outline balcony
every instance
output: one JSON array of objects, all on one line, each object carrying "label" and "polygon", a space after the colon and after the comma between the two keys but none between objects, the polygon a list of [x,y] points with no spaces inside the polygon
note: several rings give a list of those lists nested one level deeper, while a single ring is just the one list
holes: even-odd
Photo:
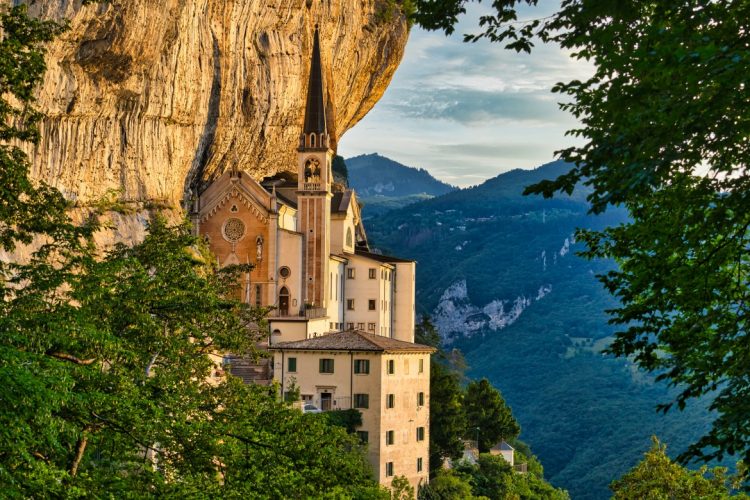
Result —
[{"label": "balcony", "polygon": [[318,182],[304,182],[303,185],[303,190],[306,191],[321,191],[321,188],[322,184]]},{"label": "balcony", "polygon": [[327,316],[327,312],[325,308],[304,308],[306,309],[294,310],[276,309],[269,312],[268,316],[269,318],[290,319],[313,319],[322,318]]}]

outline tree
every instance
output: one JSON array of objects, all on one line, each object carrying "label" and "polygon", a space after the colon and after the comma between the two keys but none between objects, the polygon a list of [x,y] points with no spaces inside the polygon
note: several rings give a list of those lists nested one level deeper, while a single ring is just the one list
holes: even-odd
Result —
[{"label": "tree", "polygon": [[405,476],[395,476],[391,484],[391,491],[390,500],[414,500],[415,496],[414,488],[411,485]]},{"label": "tree", "polygon": [[441,357],[445,355],[441,348],[441,339],[439,334],[430,317],[426,315],[424,315],[419,323],[415,324],[415,342],[421,344],[430,346],[439,350],[433,357],[437,356]]},{"label": "tree", "polygon": [[511,410],[506,404],[499,391],[491,385],[487,379],[484,378],[478,381],[473,381],[467,386],[464,398],[464,406],[466,417],[466,425],[465,437],[470,439],[478,436],[478,448],[480,453],[486,453],[501,440],[515,439],[520,433],[520,427],[512,414]]},{"label": "tree", "polygon": [[732,494],[742,480],[740,476],[728,477],[725,468],[715,467],[709,472],[706,466],[697,471],[690,471],[672,461],[666,454],[666,447],[653,437],[653,445],[640,462],[621,478],[612,482],[610,486],[614,494],[613,498],[618,500],[637,499],[658,499],[691,500],[697,498],[711,498],[716,499],[731,498],[749,498],[743,494]]},{"label": "tree", "polygon": [[544,480],[543,471],[534,457],[526,457],[530,464],[534,462],[534,466],[528,469],[528,472],[523,474],[515,472],[511,466],[500,456],[488,454],[480,454],[476,464],[464,462],[459,463],[456,470],[463,477],[467,478],[472,490],[472,494],[480,498],[487,498],[491,500],[520,499],[536,499],[565,500],[570,499],[566,491],[555,488]]},{"label": "tree", "polygon": [[0,490],[9,498],[166,496],[171,497],[344,497],[357,495],[372,498],[380,494],[356,439],[318,419],[294,410],[278,400],[275,388],[243,385],[237,378],[218,379],[214,357],[227,351],[240,355],[252,355],[257,336],[264,326],[264,310],[251,308],[234,299],[240,265],[219,270],[187,223],[173,226],[154,216],[144,241],[130,248],[120,244],[105,252],[95,247],[93,237],[98,227],[96,213],[80,226],[67,215],[68,203],[56,189],[30,180],[28,160],[15,143],[39,138],[35,127],[40,115],[33,108],[33,89],[44,73],[44,44],[62,29],[58,24],[30,19],[22,5],[0,12],[0,69],[0,251],[9,252],[24,244],[31,256],[23,261],[0,263]]},{"label": "tree", "polygon": [[[750,365],[750,349],[746,340],[750,229],[748,158],[750,154],[746,62],[750,57],[750,3],[743,1],[684,0],[677,2],[600,1],[564,0],[556,13],[544,19],[518,20],[517,4],[536,5],[536,0],[502,0],[492,3],[496,11],[480,19],[481,33],[466,36],[467,41],[486,38],[518,51],[531,51],[535,38],[569,49],[575,58],[592,61],[596,70],[590,79],[557,84],[552,90],[570,99],[560,106],[578,118],[582,126],[569,132],[584,143],[556,153],[574,166],[567,174],[526,188],[527,194],[570,193],[581,184],[587,188],[592,212],[601,213],[611,206],[625,206],[631,215],[629,222],[599,232],[581,231],[580,236],[588,245],[587,258],[615,258],[620,268],[599,278],[622,305],[611,311],[613,323],[623,326],[608,351],[617,356],[626,356],[680,390],[675,400],[660,406],[665,412],[676,403],[681,409],[690,399],[706,397],[717,416],[709,433],[689,448],[682,461],[696,456],[707,460],[738,452],[750,460],[750,383],[744,367]],[[415,20],[425,28],[452,31],[468,0],[416,0]]]},{"label": "tree", "polygon": [[475,498],[472,494],[472,490],[471,485],[466,478],[449,470],[441,470],[422,491],[420,497],[429,500],[434,499],[447,500],[470,499]]},{"label": "tree", "polygon": [[431,363],[430,396],[430,470],[434,471],[440,468],[446,458],[456,459],[461,457],[464,448],[462,438],[465,428],[465,415],[462,402],[463,396],[457,374],[439,363]]}]

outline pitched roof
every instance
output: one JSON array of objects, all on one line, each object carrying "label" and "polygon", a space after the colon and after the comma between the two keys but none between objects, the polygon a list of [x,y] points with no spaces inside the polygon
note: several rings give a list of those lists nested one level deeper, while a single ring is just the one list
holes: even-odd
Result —
[{"label": "pitched roof", "polygon": [[369,258],[380,262],[389,263],[404,263],[415,262],[414,260],[406,259],[385,255],[373,253],[358,249],[356,249],[354,254],[360,256]]},{"label": "pitched roof", "polygon": [[402,341],[372,334],[357,330],[336,332],[313,338],[298,341],[277,343],[269,346],[269,350],[298,350],[321,351],[359,351],[382,352],[434,352],[435,348],[425,345]]},{"label": "pitched roof", "polygon": [[303,133],[317,133],[327,133],[324,101],[323,94],[323,77],[320,50],[319,33],[316,26],[314,37],[312,58],[309,77]]},{"label": "pitched roof", "polygon": [[342,192],[338,192],[334,193],[331,202],[331,211],[335,213],[344,213],[347,211],[352,198],[352,190],[348,189]]}]

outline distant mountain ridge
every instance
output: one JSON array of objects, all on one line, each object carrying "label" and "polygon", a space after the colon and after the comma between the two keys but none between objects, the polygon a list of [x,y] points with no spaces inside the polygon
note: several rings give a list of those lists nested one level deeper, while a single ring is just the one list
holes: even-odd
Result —
[{"label": "distant mountain ridge", "polygon": [[677,454],[706,430],[711,418],[700,404],[664,416],[656,414],[655,405],[672,400],[673,391],[637,369],[628,361],[600,354],[615,333],[604,311],[616,304],[594,276],[612,269],[613,262],[585,260],[575,254],[584,247],[575,238],[576,228],[597,229],[626,221],[626,212],[614,209],[597,216],[588,214],[587,188],[577,189],[571,197],[561,196],[546,200],[538,196],[522,196],[523,187],[567,172],[570,166],[558,160],[533,170],[511,170],[472,188],[456,190],[373,218],[367,224],[369,243],[386,252],[417,260],[417,310],[431,315],[445,340],[463,350],[473,378],[487,377],[505,396],[523,428],[522,439],[530,444],[542,461],[546,475],[554,485],[568,489],[573,499],[609,499],[608,484],[638,462],[654,434],[668,444],[670,453]]},{"label": "distant mountain ridge", "polygon": [[345,161],[348,172],[349,187],[355,189],[359,198],[364,204],[364,216],[367,218],[420,201],[442,195],[458,189],[435,178],[424,169],[407,166],[375,153],[348,158]]}]

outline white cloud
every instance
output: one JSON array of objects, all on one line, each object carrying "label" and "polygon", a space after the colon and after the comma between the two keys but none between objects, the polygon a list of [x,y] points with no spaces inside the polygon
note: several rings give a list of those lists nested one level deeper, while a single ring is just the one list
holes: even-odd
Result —
[{"label": "white cloud", "polygon": [[[383,98],[366,117],[340,140],[339,153],[346,157],[364,153],[377,152],[408,165],[424,168],[444,181],[462,186],[473,185],[512,168],[533,168],[554,159],[553,152],[573,144],[573,139],[565,136],[565,131],[578,126],[572,117],[558,109],[557,102],[566,100],[565,96],[550,93],[550,89],[556,82],[585,78],[590,72],[590,65],[572,59],[556,46],[537,45],[530,55],[504,50],[501,45],[482,41],[472,44],[463,44],[461,35],[477,26],[468,18],[457,27],[456,34],[450,37],[413,28],[404,58]],[[471,8],[469,15],[476,19],[484,6]],[[549,15],[545,10],[537,15]]]}]

